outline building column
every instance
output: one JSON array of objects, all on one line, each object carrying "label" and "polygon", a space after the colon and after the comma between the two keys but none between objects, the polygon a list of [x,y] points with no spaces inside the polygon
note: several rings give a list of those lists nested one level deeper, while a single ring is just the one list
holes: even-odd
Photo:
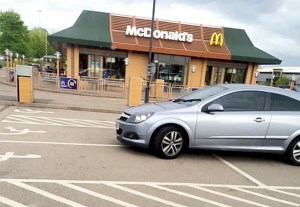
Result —
[{"label": "building column", "polygon": [[143,79],[145,81],[147,78],[146,68],[148,61],[148,57],[146,53],[136,53],[128,51],[128,65],[126,66],[125,77],[125,82],[126,92],[129,86],[129,82],[131,77],[139,77]]},{"label": "building column", "polygon": [[71,77],[78,78],[79,76],[79,46],[77,45],[68,44],[67,47],[67,77]]},{"label": "building column", "polygon": [[248,65],[246,73],[245,83],[248,84],[256,84],[256,80],[255,73],[257,71],[258,65],[254,63],[248,63]]},{"label": "building column", "polygon": [[192,88],[196,88],[203,87],[205,83],[205,76],[207,64],[207,60],[203,59],[191,59],[188,70],[188,74],[187,85]]}]

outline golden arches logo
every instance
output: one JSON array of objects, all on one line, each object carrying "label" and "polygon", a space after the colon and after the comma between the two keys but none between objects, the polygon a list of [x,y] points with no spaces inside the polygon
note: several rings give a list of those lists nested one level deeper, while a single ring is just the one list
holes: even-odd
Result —
[{"label": "golden arches logo", "polygon": [[218,33],[214,32],[211,36],[210,41],[210,45],[216,45],[223,46],[223,37],[222,33]]}]

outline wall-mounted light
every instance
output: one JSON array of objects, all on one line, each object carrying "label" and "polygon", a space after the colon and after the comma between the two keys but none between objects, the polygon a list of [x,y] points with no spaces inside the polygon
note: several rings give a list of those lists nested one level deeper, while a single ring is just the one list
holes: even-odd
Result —
[{"label": "wall-mounted light", "polygon": [[255,77],[257,78],[259,74],[259,72],[257,70],[255,73]]},{"label": "wall-mounted light", "polygon": [[125,65],[128,66],[129,63],[129,59],[127,57],[123,60]]},{"label": "wall-mounted light", "polygon": [[196,70],[196,66],[195,65],[191,65],[191,70],[193,74]]}]

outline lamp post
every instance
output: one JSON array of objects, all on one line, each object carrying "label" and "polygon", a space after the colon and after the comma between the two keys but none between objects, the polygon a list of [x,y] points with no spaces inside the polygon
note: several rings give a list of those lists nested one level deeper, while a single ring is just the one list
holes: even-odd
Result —
[{"label": "lamp post", "polygon": [[5,49],[6,59],[6,67],[9,68],[9,56],[10,52],[9,49]]},{"label": "lamp post", "polygon": [[158,69],[158,65],[159,61],[158,60],[154,60],[156,71],[156,79],[159,79],[159,74],[158,71],[159,73]]},{"label": "lamp post", "polygon": [[147,75],[147,85],[145,89],[145,101],[143,102],[148,103],[149,101],[149,97],[150,85],[151,73],[149,68],[148,68],[151,64],[152,60],[151,61],[152,53],[152,49],[153,33],[154,24],[155,8],[156,0],[153,0],[152,18],[151,23],[151,33],[149,47],[149,55],[148,60]]},{"label": "lamp post", "polygon": [[57,76],[57,88],[59,91],[59,61],[61,53],[60,53],[58,50],[55,54],[57,58],[56,62],[57,60],[56,64]]},{"label": "lamp post", "polygon": [[15,54],[16,60],[16,65],[18,65],[18,60],[19,54],[17,53]]},{"label": "lamp post", "polygon": [[39,35],[41,35],[41,14],[42,10],[37,10],[39,15]]},{"label": "lamp post", "polygon": [[11,65],[11,68],[13,68],[13,59],[12,61],[13,56],[13,52],[11,50],[9,53]]},{"label": "lamp post", "polygon": [[293,74],[291,77],[290,90],[293,90],[295,86],[296,78],[297,77]]},{"label": "lamp post", "polygon": [[25,55],[23,55],[25,54],[21,55],[22,59],[22,63],[24,66]]}]

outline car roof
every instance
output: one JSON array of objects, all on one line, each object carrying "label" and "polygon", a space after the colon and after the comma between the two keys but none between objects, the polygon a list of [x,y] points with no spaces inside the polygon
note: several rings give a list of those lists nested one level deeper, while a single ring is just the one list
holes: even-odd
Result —
[{"label": "car roof", "polygon": [[283,89],[283,88],[269,86],[253,84],[220,84],[220,86],[227,88],[230,90],[234,91],[237,90],[255,90],[268,92],[275,93],[288,96],[298,100],[300,100],[300,93],[295,91]]}]

